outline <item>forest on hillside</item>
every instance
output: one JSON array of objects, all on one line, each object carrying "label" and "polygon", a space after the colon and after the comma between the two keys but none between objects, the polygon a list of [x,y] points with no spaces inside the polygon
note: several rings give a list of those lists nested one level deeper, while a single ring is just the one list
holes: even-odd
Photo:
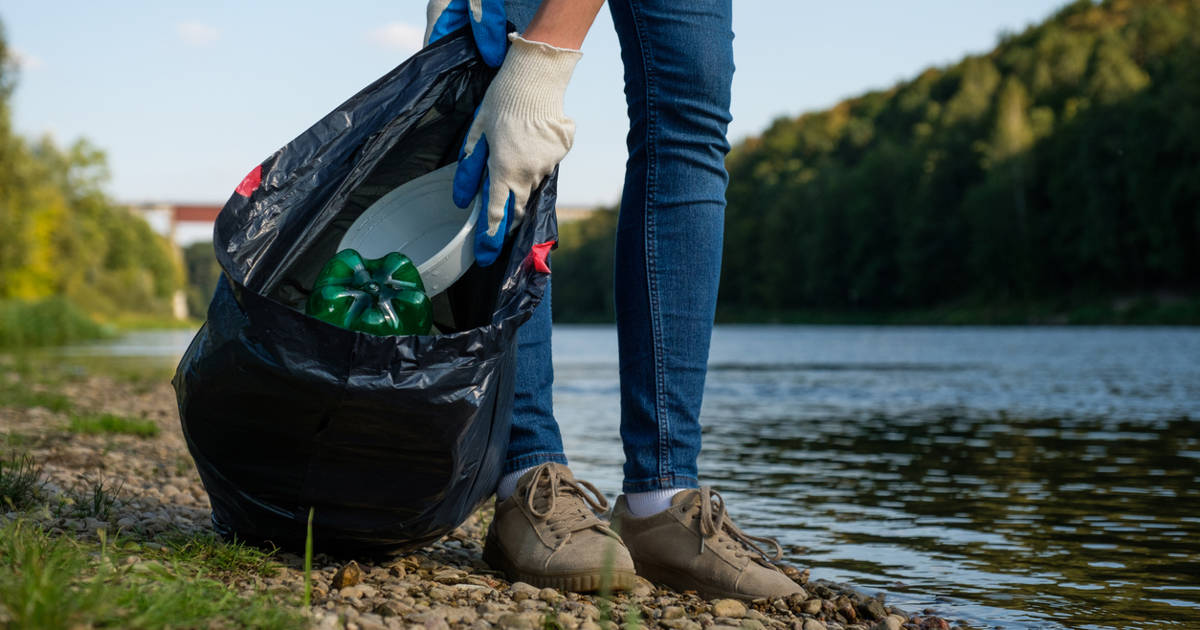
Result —
[{"label": "forest on hillside", "polygon": [[[868,315],[927,310],[954,304],[973,304],[976,320],[993,321],[989,308],[1027,319],[1034,305],[1061,305],[1135,298],[1187,304],[1167,320],[1199,321],[1200,271],[1200,0],[1081,0],[1065,7],[1043,23],[1002,37],[994,49],[944,68],[931,68],[891,88],[851,98],[830,109],[777,120],[760,135],[735,145],[727,160],[730,176],[719,312],[725,319],[788,319],[788,314],[818,311]],[[585,223],[564,225],[555,259],[555,309],[558,320],[611,320],[611,254],[615,213],[599,213]]]},{"label": "forest on hillside", "polygon": [[29,140],[13,132],[9,102],[17,81],[18,68],[7,46],[0,22],[0,346],[58,342],[97,333],[90,320],[113,321],[127,316],[171,318],[171,296],[184,285],[182,262],[166,240],[154,233],[146,222],[112,200],[103,190],[109,176],[104,152],[82,139],[62,148],[49,137]]}]

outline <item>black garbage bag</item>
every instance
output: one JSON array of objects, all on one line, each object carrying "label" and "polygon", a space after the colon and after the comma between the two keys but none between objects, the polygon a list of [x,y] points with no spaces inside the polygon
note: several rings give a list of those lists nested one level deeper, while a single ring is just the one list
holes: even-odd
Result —
[{"label": "black garbage bag", "polygon": [[334,553],[382,553],[403,551],[429,544],[461,523],[495,489],[507,445],[513,395],[515,335],[542,297],[547,281],[546,254],[558,235],[553,211],[556,174],[545,180],[530,200],[526,217],[495,264],[485,269],[474,267],[444,294],[436,321],[443,335],[379,337],[338,328],[302,313],[309,289],[348,226],[365,208],[399,184],[454,162],[474,112],[494,72],[481,61],[466,29],[422,51],[345,102],[251,172],[223,208],[215,224],[214,247],[223,272],[203,326],[181,360],[174,381],[186,441],[211,500],[215,528],[224,535],[291,548],[303,546],[310,507],[317,550]]}]

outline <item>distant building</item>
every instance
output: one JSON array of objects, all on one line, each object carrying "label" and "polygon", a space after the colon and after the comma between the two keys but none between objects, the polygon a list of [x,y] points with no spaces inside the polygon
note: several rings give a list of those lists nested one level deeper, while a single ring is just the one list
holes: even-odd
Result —
[{"label": "distant building", "polygon": [[[211,242],[215,220],[223,206],[214,204],[178,204],[163,202],[145,202],[128,206],[131,211],[144,218],[155,232],[169,239],[180,248],[199,242]],[[559,205],[556,209],[558,223],[568,223],[585,219],[597,211],[595,207]]]},{"label": "distant building", "polygon": [[222,206],[214,204],[178,204],[155,202],[129,205],[130,211],[143,217],[155,232],[170,239],[173,243],[182,248],[197,242],[211,242],[215,220]]}]

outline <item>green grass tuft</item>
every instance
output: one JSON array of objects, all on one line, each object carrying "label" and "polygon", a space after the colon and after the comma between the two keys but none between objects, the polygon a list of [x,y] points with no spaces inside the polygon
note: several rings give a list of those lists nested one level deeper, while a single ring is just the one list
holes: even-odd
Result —
[{"label": "green grass tuft", "polygon": [[225,581],[258,577],[271,577],[278,571],[278,565],[274,562],[275,550],[264,550],[239,541],[227,542],[215,534],[172,537],[164,541],[165,547],[162,557],[179,562],[184,562],[202,569],[206,575]]},{"label": "green grass tuft", "polygon": [[37,526],[17,521],[0,528],[0,607],[8,612],[7,627],[49,629],[86,627],[156,628],[169,627],[225,627],[294,628],[306,625],[297,610],[267,595],[241,597],[223,583],[208,576],[206,563],[184,553],[165,556],[161,561],[132,557],[129,552],[109,543],[80,543],[50,536]]},{"label": "green grass tuft", "polygon": [[312,570],[313,546],[313,532],[312,525],[315,512],[315,507],[310,507],[307,522],[304,562],[304,588],[302,604],[306,610],[311,604],[312,582],[311,576]]},{"label": "green grass tuft", "polygon": [[94,518],[105,521],[111,520],[112,512],[122,487],[120,482],[115,483],[102,477],[93,478],[82,474],[75,483],[65,489],[58,505],[53,507],[57,515],[78,518]]},{"label": "green grass tuft", "polygon": [[158,425],[149,420],[129,418],[109,413],[72,414],[68,430],[75,433],[90,434],[117,434],[132,435],[140,437],[153,437],[159,435],[160,429]]},{"label": "green grass tuft", "polygon": [[42,477],[41,468],[29,455],[14,453],[5,458],[0,458],[0,508],[16,510],[22,510],[33,506],[42,498],[44,481]]}]

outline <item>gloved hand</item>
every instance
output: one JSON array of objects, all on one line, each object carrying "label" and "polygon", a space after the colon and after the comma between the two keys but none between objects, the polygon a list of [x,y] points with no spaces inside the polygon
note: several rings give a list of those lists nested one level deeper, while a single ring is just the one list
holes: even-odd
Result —
[{"label": "gloved hand", "polygon": [[477,111],[462,148],[453,186],[453,201],[460,207],[467,207],[482,187],[482,207],[476,230],[475,255],[478,265],[489,266],[499,254],[508,230],[522,219],[528,199],[532,192],[565,156],[573,144],[574,122],[562,113],[565,91],[581,52],[526,40],[514,33],[508,36],[512,46]]},{"label": "gloved hand", "polygon": [[427,6],[427,27],[424,39],[425,47],[470,22],[476,44],[485,62],[492,67],[500,66],[506,54],[506,21],[503,0],[430,0]]}]

